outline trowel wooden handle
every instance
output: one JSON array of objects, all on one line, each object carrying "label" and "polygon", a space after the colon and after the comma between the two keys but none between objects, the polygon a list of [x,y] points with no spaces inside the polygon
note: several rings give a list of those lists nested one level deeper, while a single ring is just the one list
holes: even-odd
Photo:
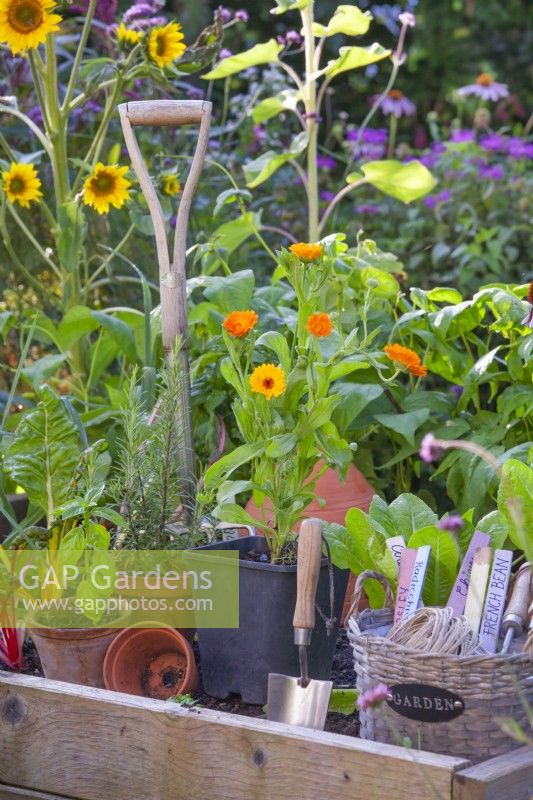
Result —
[{"label": "trowel wooden handle", "polygon": [[149,125],[166,126],[177,126],[189,124],[200,124],[204,115],[211,112],[211,103],[207,101],[160,100],[134,101],[119,105],[119,111],[124,114],[133,126]]},{"label": "trowel wooden handle", "polygon": [[318,580],[322,557],[322,522],[317,519],[309,519],[302,522],[298,538],[297,571],[297,597],[293,623],[294,629],[302,629],[313,630],[315,625],[315,599]]},{"label": "trowel wooden handle", "polygon": [[526,625],[528,614],[528,609],[531,599],[531,582],[532,578],[531,565],[527,563],[521,566],[515,577],[509,603],[505,611],[502,628],[504,632],[511,626],[515,628],[516,632],[520,633],[522,628]]}]

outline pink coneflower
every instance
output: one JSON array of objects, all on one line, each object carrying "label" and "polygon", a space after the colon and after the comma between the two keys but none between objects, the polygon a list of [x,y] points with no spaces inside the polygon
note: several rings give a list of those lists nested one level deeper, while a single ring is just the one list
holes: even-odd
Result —
[{"label": "pink coneflower", "polygon": [[427,433],[422,440],[419,454],[421,459],[427,463],[432,463],[441,458],[444,452],[442,448],[435,438],[433,434]]},{"label": "pink coneflower", "polygon": [[403,116],[411,116],[415,114],[416,110],[415,104],[410,100],[399,90],[391,90],[382,102],[381,107],[383,114],[388,115],[393,115],[399,118]]},{"label": "pink coneflower", "polygon": [[366,691],[357,698],[357,705],[360,711],[365,711],[377,707],[387,700],[391,698],[392,694],[390,688],[383,683],[379,683],[374,687]]},{"label": "pink coneflower", "polygon": [[482,73],[476,79],[475,83],[459,88],[456,92],[461,96],[475,95],[483,100],[497,101],[505,97],[509,96],[509,90],[506,84],[496,82],[489,73]]}]

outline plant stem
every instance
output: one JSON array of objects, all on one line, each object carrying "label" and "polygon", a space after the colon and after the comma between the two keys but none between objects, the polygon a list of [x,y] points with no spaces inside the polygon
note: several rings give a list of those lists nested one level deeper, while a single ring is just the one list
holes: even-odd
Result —
[{"label": "plant stem", "polygon": [[318,185],[317,152],[318,129],[317,108],[317,92],[316,79],[312,78],[315,68],[315,40],[313,32],[314,10],[314,0],[310,0],[308,4],[301,12],[305,46],[305,71],[304,101],[306,112],[306,120],[308,136],[307,161],[308,195],[308,237],[310,242],[316,242],[319,237],[319,208]]},{"label": "plant stem", "polygon": [[61,112],[63,116],[68,116],[70,112],[69,106],[74,92],[78,72],[85,49],[91,28],[96,6],[97,0],[89,0],[89,3],[84,24],[82,30],[71,72],[64,99],[61,108]]}]

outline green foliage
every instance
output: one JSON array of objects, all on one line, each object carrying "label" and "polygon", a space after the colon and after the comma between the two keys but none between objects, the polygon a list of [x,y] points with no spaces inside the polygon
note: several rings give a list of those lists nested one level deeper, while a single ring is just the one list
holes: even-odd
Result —
[{"label": "green foliage", "polygon": [[56,510],[68,499],[71,490],[70,481],[81,453],[78,431],[66,407],[49,386],[43,384],[39,391],[39,401],[36,408],[23,417],[5,453],[4,466],[14,481],[23,488],[28,495],[30,502],[39,507],[50,524],[54,518]]}]

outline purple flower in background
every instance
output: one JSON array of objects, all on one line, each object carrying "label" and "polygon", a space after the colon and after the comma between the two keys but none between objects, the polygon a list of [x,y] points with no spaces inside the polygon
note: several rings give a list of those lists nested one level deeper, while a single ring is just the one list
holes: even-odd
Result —
[{"label": "purple flower in background", "polygon": [[242,9],[235,11],[234,19],[237,21],[242,22],[246,22],[249,20],[249,16],[248,12],[243,9]]},{"label": "purple flower in background", "polygon": [[450,189],[445,189],[439,193],[431,195],[426,196],[424,199],[424,203],[428,209],[434,209],[438,205],[445,203],[452,199],[452,193]]},{"label": "purple flower in background", "polygon": [[[426,153],[418,159],[423,165],[430,169],[434,167],[438,163],[439,158],[437,153]],[[417,156],[409,156],[409,160],[415,160]]]},{"label": "purple flower in background", "polygon": [[[108,25],[110,25],[114,22],[118,4],[118,0],[97,0],[95,11],[95,18]],[[71,10],[78,13],[86,14],[89,6],[89,0],[76,0],[75,4],[71,6]]]},{"label": "purple flower in background", "polygon": [[265,127],[259,124],[253,127],[253,136],[254,140],[257,144],[262,145],[267,137],[267,133]]},{"label": "purple flower in background", "polygon": [[510,137],[507,142],[507,151],[510,157],[514,159],[533,159],[533,143],[527,142],[518,137]]},{"label": "purple flower in background", "polygon": [[419,454],[421,459],[427,463],[432,463],[441,458],[444,452],[443,448],[437,443],[438,441],[432,433],[426,434],[422,440]]},{"label": "purple flower in background", "polygon": [[32,106],[26,113],[28,117],[38,126],[42,128],[43,126],[43,119],[41,109],[39,105]]},{"label": "purple flower in background", "polygon": [[357,700],[357,707],[362,711],[377,707],[387,700],[391,698],[392,694],[390,688],[383,683],[379,683],[374,687],[366,691],[359,696]]},{"label": "purple flower in background", "polygon": [[450,515],[438,521],[437,526],[439,529],[448,531],[452,533],[458,533],[462,531],[464,527],[464,521],[460,516],[456,515]]},{"label": "purple flower in background", "polygon": [[464,391],[464,387],[463,386],[454,384],[450,388],[450,392],[454,397],[456,401],[457,402],[460,398],[462,395]]},{"label": "purple flower in background", "polygon": [[504,178],[505,172],[503,167],[500,163],[495,165],[481,164],[479,170],[479,177],[484,180],[501,180]]},{"label": "purple flower in background", "polygon": [[298,31],[294,30],[291,30],[286,33],[285,38],[287,44],[293,44],[297,46],[301,44],[302,38]]},{"label": "purple flower in background", "polygon": [[319,169],[323,169],[329,171],[333,170],[336,166],[336,162],[334,158],[330,156],[324,155],[319,155],[317,158],[317,165]]},{"label": "purple flower in background", "polygon": [[222,48],[219,53],[219,60],[223,60],[232,56],[233,55],[232,51],[227,48]]},{"label": "purple flower in background", "polygon": [[370,203],[363,203],[356,205],[355,210],[358,215],[365,216],[374,216],[378,214],[382,213],[382,209],[379,205]]},{"label": "purple flower in background", "polygon": [[404,116],[413,116],[416,112],[416,105],[410,100],[399,90],[391,90],[382,102],[381,107],[383,114],[388,115],[394,114],[397,118]]},{"label": "purple flower in background", "polygon": [[416,26],[416,18],[414,14],[410,12],[403,12],[398,17],[400,24],[413,28]]},{"label": "purple flower in background", "polygon": [[473,95],[478,97],[483,100],[496,101],[509,96],[509,90],[507,85],[495,81],[489,73],[482,73],[476,79],[475,83],[462,87],[457,90],[458,95],[463,96]]},{"label": "purple flower in background", "polygon": [[466,129],[458,129],[451,132],[450,142],[459,143],[470,142],[474,141],[475,137],[474,131]]},{"label": "purple flower in background", "polygon": [[320,193],[320,197],[323,201],[328,203],[332,201],[336,195],[332,192],[327,190],[322,190]]},{"label": "purple flower in background", "polygon": [[496,133],[493,133],[485,137],[479,141],[480,145],[483,149],[496,152],[503,151],[507,149],[507,142],[506,138]]},{"label": "purple flower in background", "polygon": [[159,13],[165,7],[165,0],[140,0],[140,2],[134,3],[123,15],[122,20],[126,26],[138,31],[144,31],[155,26],[164,26],[168,23],[168,19]]},{"label": "purple flower in background", "polygon": [[226,23],[230,21],[232,18],[232,14],[231,10],[225,7],[220,6],[218,10],[219,12],[222,23]]},{"label": "purple flower in background", "polygon": [[187,97],[190,99],[198,99],[200,100],[204,98],[205,94],[203,90],[199,88],[194,86],[190,86],[187,91]]}]

